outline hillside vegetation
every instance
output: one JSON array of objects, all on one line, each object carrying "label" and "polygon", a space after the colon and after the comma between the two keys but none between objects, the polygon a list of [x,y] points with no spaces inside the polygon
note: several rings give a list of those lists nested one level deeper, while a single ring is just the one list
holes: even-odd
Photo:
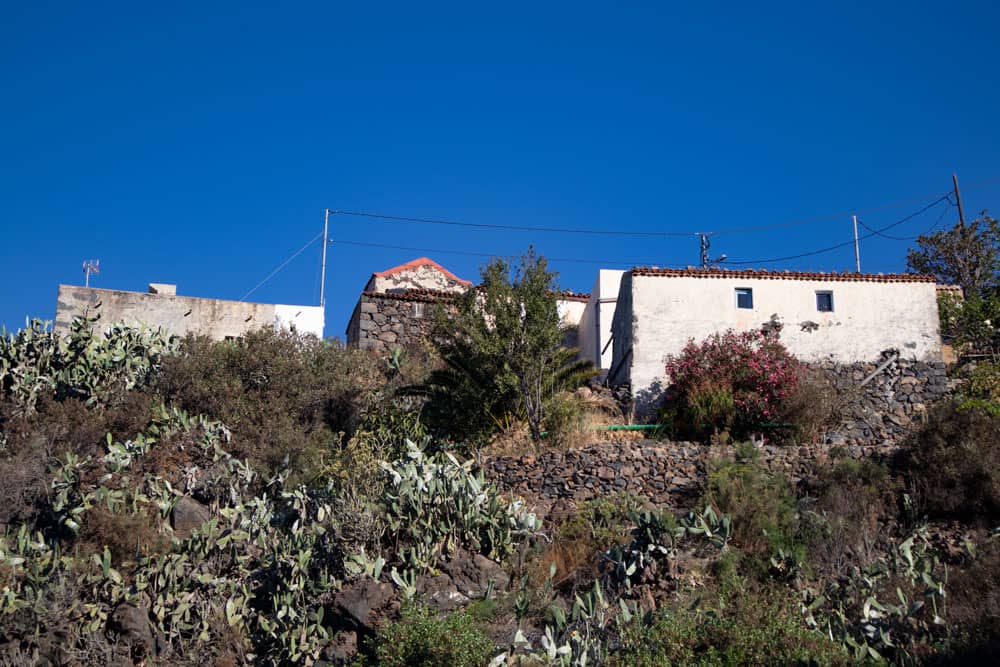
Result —
[{"label": "hillside vegetation", "polygon": [[[91,320],[79,320],[61,337],[37,321],[0,341],[0,664],[135,664],[580,665],[965,664],[986,660],[1000,648],[1000,422],[987,364],[962,395],[938,405],[891,463],[859,462],[837,456],[799,485],[763,469],[751,444],[711,466],[694,511],[676,512],[628,494],[602,497],[541,516],[532,498],[516,498],[493,486],[476,463],[497,440],[527,449],[570,446],[574,415],[585,410],[570,391],[587,377],[546,333],[545,364],[531,366],[532,344],[525,341],[519,361],[493,338],[497,328],[437,339],[438,346],[378,356],[291,333],[263,331],[224,343],[120,327],[94,334]],[[690,346],[674,363],[687,372],[664,408],[679,428],[709,440],[751,432],[759,418],[797,420],[812,382],[772,339],[729,340],[763,349],[782,369],[759,387],[753,374],[733,375],[732,355],[715,354],[724,336]],[[479,398],[485,382],[503,382],[503,400],[484,405]],[[804,417],[787,442],[806,439],[816,427]],[[534,276],[535,289],[551,295],[550,278]],[[517,331],[516,311],[493,323]]]}]

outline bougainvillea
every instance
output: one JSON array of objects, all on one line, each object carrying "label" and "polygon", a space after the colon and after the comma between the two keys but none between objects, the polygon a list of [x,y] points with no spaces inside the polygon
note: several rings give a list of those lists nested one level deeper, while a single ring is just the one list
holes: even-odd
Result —
[{"label": "bougainvillea", "polygon": [[702,342],[690,340],[680,353],[666,357],[666,371],[671,384],[667,397],[666,410],[680,429],[698,437],[727,429],[736,437],[745,437],[778,418],[782,401],[795,389],[803,369],[801,365],[775,336],[760,330],[739,332],[728,330],[711,335]]}]

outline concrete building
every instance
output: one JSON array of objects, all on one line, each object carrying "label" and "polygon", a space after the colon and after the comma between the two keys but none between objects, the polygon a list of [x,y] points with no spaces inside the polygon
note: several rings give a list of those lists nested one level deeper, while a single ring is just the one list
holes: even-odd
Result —
[{"label": "concrete building", "polygon": [[262,327],[293,329],[299,333],[323,336],[324,314],[323,307],[256,303],[178,296],[174,285],[152,283],[147,293],[102,289],[65,285],[59,285],[55,324],[55,330],[65,332],[75,316],[99,314],[101,326],[122,322],[129,325],[160,327],[174,335],[198,334],[217,339],[235,338]]},{"label": "concrete building", "polygon": [[897,348],[904,358],[926,361],[941,360],[941,341],[939,332],[935,278],[908,274],[891,275],[681,269],[636,268],[623,274],[612,327],[613,358],[608,380],[611,384],[630,383],[638,417],[649,415],[669,381],[664,370],[664,356],[679,352],[690,339],[700,340],[717,331],[755,329],[775,318],[784,325],[780,337],[788,349],[802,361],[847,363],[876,360],[884,349]]}]

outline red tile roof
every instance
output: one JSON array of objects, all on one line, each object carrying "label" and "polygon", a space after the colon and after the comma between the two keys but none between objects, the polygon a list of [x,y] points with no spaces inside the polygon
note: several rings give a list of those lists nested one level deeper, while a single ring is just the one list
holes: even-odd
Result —
[{"label": "red tile roof", "polygon": [[372,274],[378,277],[387,277],[405,271],[417,268],[421,266],[430,266],[436,269],[451,279],[465,285],[472,285],[471,281],[465,280],[460,278],[430,258],[422,257],[410,261],[398,266]]},{"label": "red tile roof", "polygon": [[787,280],[805,280],[847,282],[912,283],[936,283],[934,276],[916,274],[862,274],[851,272],[838,273],[790,271],[775,271],[747,269],[743,270],[688,268],[678,269],[647,267],[636,267],[631,270],[633,276],[693,277],[700,278],[729,278]]},{"label": "red tile roof", "polygon": [[578,293],[567,290],[555,292],[556,300],[569,301],[588,302],[590,298],[590,294],[584,293]]}]

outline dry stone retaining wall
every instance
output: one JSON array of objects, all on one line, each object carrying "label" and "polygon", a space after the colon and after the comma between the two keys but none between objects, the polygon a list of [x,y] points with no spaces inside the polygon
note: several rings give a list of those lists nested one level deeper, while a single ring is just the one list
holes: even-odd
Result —
[{"label": "dry stone retaining wall", "polygon": [[[736,454],[733,447],[703,445],[687,442],[612,442],[581,449],[546,453],[536,456],[490,458],[483,465],[486,475],[504,489],[543,502],[562,500],[585,501],[595,497],[624,493],[645,497],[654,503],[680,509],[690,508],[699,496],[705,482],[708,463],[713,460],[731,458]],[[794,482],[808,478],[817,463],[828,460],[832,448],[826,445],[803,447],[765,446],[760,448],[762,466],[771,471],[784,473]],[[887,458],[899,450],[895,447],[854,445],[842,448],[843,454],[852,458]]]},{"label": "dry stone retaining wall", "polygon": [[[838,411],[842,416],[840,424],[826,434],[825,443],[833,445],[860,445],[869,446],[900,441],[916,425],[922,422],[930,405],[945,397],[952,390],[943,362],[924,362],[894,358],[887,354],[881,362],[813,366],[824,372],[835,389],[840,400]],[[877,370],[882,363],[888,363],[862,388],[859,384]]]}]

